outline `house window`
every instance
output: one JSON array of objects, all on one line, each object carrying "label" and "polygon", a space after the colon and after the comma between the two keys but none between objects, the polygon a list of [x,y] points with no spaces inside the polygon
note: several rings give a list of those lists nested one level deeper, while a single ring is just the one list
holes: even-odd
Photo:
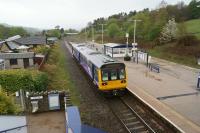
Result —
[{"label": "house window", "polygon": [[17,59],[10,59],[10,65],[17,65],[18,64]]}]

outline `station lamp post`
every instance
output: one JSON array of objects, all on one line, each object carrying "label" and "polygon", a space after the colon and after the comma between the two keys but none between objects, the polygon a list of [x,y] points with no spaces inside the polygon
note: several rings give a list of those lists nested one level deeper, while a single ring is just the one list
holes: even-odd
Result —
[{"label": "station lamp post", "polygon": [[136,41],[136,30],[137,22],[141,22],[143,20],[134,19],[136,20],[131,20],[129,21],[134,21],[134,39],[132,44],[133,48],[132,50],[133,52],[132,54],[133,56],[134,61],[136,57],[137,44]]},{"label": "station lamp post", "polygon": [[126,54],[128,54],[128,43],[129,33],[126,33],[126,39],[127,37],[126,46]]}]

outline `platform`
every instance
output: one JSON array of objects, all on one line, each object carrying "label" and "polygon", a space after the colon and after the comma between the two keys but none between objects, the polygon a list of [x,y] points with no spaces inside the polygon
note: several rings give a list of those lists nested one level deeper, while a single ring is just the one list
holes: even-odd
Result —
[{"label": "platform", "polygon": [[[172,63],[154,58],[153,62],[160,64],[160,73],[151,72],[144,64],[137,64],[133,62],[125,62],[127,67],[128,75],[128,86],[129,90],[142,99],[151,106],[172,123],[185,132],[200,133],[200,94],[196,87],[197,74],[198,70],[183,66],[178,64]],[[122,61],[122,59],[118,59]]]}]

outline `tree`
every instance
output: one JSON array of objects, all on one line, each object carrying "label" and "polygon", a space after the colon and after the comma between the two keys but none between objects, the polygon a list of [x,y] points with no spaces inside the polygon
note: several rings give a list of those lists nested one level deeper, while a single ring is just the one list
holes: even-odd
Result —
[{"label": "tree", "polygon": [[108,35],[112,38],[113,38],[120,34],[120,29],[116,23],[113,23],[109,25],[108,28]]},{"label": "tree", "polygon": [[55,29],[59,30],[60,28],[60,26],[58,24],[56,27],[55,25]]},{"label": "tree", "polygon": [[200,6],[199,8],[200,4],[200,1],[194,0],[193,0],[189,3],[188,8],[190,16],[190,19],[196,19],[200,17]]},{"label": "tree", "polygon": [[160,39],[160,43],[165,43],[170,42],[176,38],[177,32],[177,25],[174,18],[172,18],[172,19],[168,21],[168,23],[164,26],[162,31],[161,34]]}]

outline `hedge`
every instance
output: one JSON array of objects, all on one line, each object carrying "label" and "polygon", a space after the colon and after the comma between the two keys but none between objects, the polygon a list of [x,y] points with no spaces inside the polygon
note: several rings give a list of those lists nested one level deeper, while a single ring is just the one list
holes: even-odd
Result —
[{"label": "hedge", "polygon": [[14,103],[11,97],[6,96],[3,92],[0,92],[0,115],[11,114],[16,114],[20,112],[21,111],[19,107],[16,105]]},{"label": "hedge", "polygon": [[0,84],[2,87],[2,89],[8,92],[10,92],[12,93],[17,91],[21,89],[23,90],[32,91],[42,91],[46,90],[48,83],[48,78],[46,74],[46,73],[35,70],[16,69],[15,69],[11,70],[8,70],[0,71]]}]

